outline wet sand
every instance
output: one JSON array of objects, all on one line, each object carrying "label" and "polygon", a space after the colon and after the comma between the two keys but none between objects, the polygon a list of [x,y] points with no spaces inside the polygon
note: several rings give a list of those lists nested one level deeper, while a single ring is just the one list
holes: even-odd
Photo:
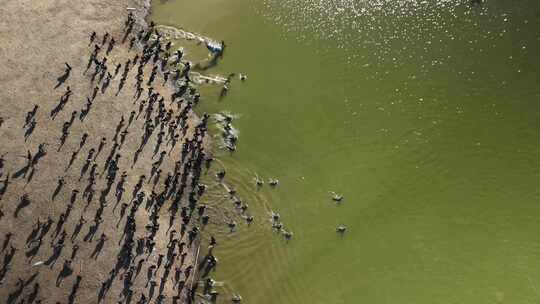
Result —
[{"label": "wet sand", "polygon": [[[4,121],[0,128],[0,152],[5,160],[0,181],[10,175],[8,187],[0,202],[0,207],[4,215],[0,220],[0,247],[9,232],[13,235],[2,256],[13,247],[17,250],[0,285],[0,298],[2,302],[19,289],[18,280],[24,281],[24,287],[13,304],[34,297],[31,293],[38,289],[33,302],[50,303],[97,303],[98,291],[114,265],[120,248],[119,244],[126,216],[117,227],[120,205],[114,210],[114,187],[109,195],[103,216],[103,221],[92,243],[83,241],[99,205],[99,192],[105,185],[105,174],[97,179],[95,198],[85,211],[82,195],[88,179],[88,173],[80,180],[80,174],[90,148],[97,148],[102,137],[107,137],[107,143],[97,159],[99,176],[102,172],[104,163],[111,149],[114,133],[122,114],[128,120],[131,111],[137,111],[139,103],[132,103],[135,92],[135,71],[131,71],[121,92],[115,96],[125,62],[135,56],[136,52],[128,50],[129,39],[122,45],[123,29],[129,7],[133,8],[137,21],[134,32],[141,26],[146,26],[144,19],[148,11],[150,1],[120,0],[59,1],[53,0],[31,1],[10,1],[0,6],[0,13],[3,17],[0,23],[0,64],[3,68],[0,77],[0,115]],[[108,57],[110,68],[122,62],[122,68],[105,93],[99,92],[87,117],[83,123],[76,117],[66,142],[58,152],[63,123],[70,120],[73,111],[80,113],[95,85],[90,82],[90,73],[83,74],[93,47],[88,45],[92,30],[98,33],[96,40],[100,41],[106,31],[117,40],[116,46]],[[136,165],[131,169],[133,154],[139,146],[144,119],[140,118],[132,123],[120,152],[121,156],[119,173],[126,170],[128,175],[123,201],[130,201],[132,190],[141,175],[149,176],[152,165],[160,155],[152,156],[157,136],[152,136]],[[65,211],[73,189],[80,191],[70,215],[63,227],[69,235],[60,257],[52,269],[44,265],[32,267],[33,263],[47,260],[52,254],[51,238],[60,214]],[[158,254],[166,254],[169,236],[165,233],[170,219],[164,207],[159,221],[161,227],[156,238],[157,246],[134,281],[132,303],[136,303],[143,293],[148,293],[145,287],[147,267],[156,263]],[[34,248],[35,242],[27,246],[26,240],[38,221],[45,222],[49,216],[55,221],[37,253],[31,260],[25,253]],[[47,153],[35,167],[33,175],[28,171],[26,176],[12,177],[15,172],[25,167],[27,150],[34,155],[41,143],[47,144]],[[65,260],[69,258],[76,243],[80,248],[72,263],[73,273],[64,279],[59,288],[54,283]],[[23,126],[26,114],[37,104],[39,108],[36,114],[36,128],[25,142]],[[118,275],[102,303],[118,303],[123,285],[122,276]],[[182,146],[180,141],[160,166],[163,171],[161,182],[174,166]],[[54,120],[49,117],[68,85],[73,93],[65,107]],[[136,216],[137,226],[136,238],[145,234],[145,226],[148,222],[148,212],[139,209]],[[162,86],[163,80],[159,75],[153,86],[162,96],[169,97],[174,91],[171,85]],[[109,238],[97,259],[90,257],[102,232]],[[171,303],[171,297],[176,294],[171,282],[174,275],[174,266],[164,290],[165,303]],[[80,139],[85,132],[90,135],[69,170],[65,170],[73,152],[79,149]],[[87,220],[75,242],[68,240],[81,215]],[[67,81],[56,89],[57,78],[64,73],[64,61],[73,68]],[[198,245],[197,240],[189,249],[184,268],[194,260]],[[58,178],[64,176],[66,183],[53,202],[52,197]],[[14,216],[17,206],[24,194],[28,194],[30,204],[24,207]],[[68,299],[78,275],[83,278],[73,300]],[[190,111],[188,138],[199,119]],[[142,190],[149,194],[152,185],[145,183]],[[145,82],[151,69],[149,64],[145,69]],[[173,229],[179,230],[179,218]],[[147,254],[135,258],[135,264]],[[161,265],[157,278],[164,270]],[[142,96],[146,97],[146,86]],[[158,293],[157,288],[152,303]]]}]

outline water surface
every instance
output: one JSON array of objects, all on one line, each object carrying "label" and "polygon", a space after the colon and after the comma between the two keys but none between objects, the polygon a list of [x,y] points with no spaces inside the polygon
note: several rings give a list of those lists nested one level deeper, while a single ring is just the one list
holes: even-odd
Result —
[{"label": "water surface", "polygon": [[[246,303],[534,303],[540,302],[540,209],[539,172],[540,74],[540,2],[490,0],[478,7],[466,1],[431,1],[209,0],[185,1],[155,2],[152,18],[159,23],[179,26],[227,42],[225,58],[210,74],[247,73],[247,82],[235,81],[228,96],[219,102],[219,88],[205,88],[200,111],[212,112],[227,111],[240,115],[233,123],[241,132],[236,154],[217,149],[216,156],[227,171],[225,182],[235,187],[256,218],[256,223],[248,228],[228,199],[211,195],[215,224],[208,229],[218,236],[218,271],[211,275],[220,283],[221,303],[229,303],[229,294],[240,293]],[[279,211],[286,229],[294,232],[294,239],[288,243],[270,228],[269,210]],[[275,190],[265,185],[257,192],[254,181],[255,173],[264,178],[277,177],[281,182]],[[229,234],[224,223],[231,218],[240,223],[239,231]],[[331,201],[329,191],[343,193],[345,200],[338,206]],[[343,238],[335,234],[335,227],[342,224],[349,228]],[[201,59],[201,53],[193,50],[190,59]]]}]

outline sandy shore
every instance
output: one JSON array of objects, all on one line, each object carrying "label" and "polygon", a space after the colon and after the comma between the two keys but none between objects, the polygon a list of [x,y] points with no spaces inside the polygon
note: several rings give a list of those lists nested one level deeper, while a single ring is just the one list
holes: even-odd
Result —
[{"label": "sandy shore", "polygon": [[[0,220],[0,248],[6,243],[0,262],[5,260],[11,248],[15,249],[13,258],[7,263],[0,287],[0,302],[15,298],[12,303],[79,303],[97,303],[98,292],[116,262],[125,221],[125,216],[117,227],[122,202],[129,202],[132,190],[141,175],[149,176],[153,164],[160,155],[153,156],[157,136],[153,134],[135,166],[131,167],[134,152],[139,148],[144,119],[133,120],[120,151],[119,172],[127,171],[124,199],[115,209],[114,184],[102,216],[103,220],[92,243],[83,241],[100,204],[98,200],[99,190],[106,184],[104,174],[97,180],[95,197],[87,209],[82,194],[88,184],[88,173],[80,179],[87,155],[92,147],[97,150],[102,137],[107,138],[107,143],[95,161],[100,175],[111,149],[114,133],[123,114],[127,124],[131,112],[139,109],[139,102],[134,104],[136,68],[132,68],[123,90],[116,96],[119,80],[126,61],[133,58],[137,52],[128,50],[129,39],[121,44],[128,6],[134,9],[138,26],[145,26],[144,20],[149,8],[149,1],[127,0],[91,0],[85,1],[49,0],[9,0],[0,7],[0,40],[0,64],[3,68],[0,77],[0,116],[3,120],[0,130],[1,150],[4,160],[0,185],[4,186],[9,175],[8,186],[0,201],[3,216]],[[83,74],[93,47],[89,43],[89,37],[94,30],[98,33],[96,40],[100,41],[106,31],[117,40],[117,44],[108,57],[110,68],[121,62],[122,68],[104,94],[98,93],[91,110],[83,122],[75,118],[66,142],[58,152],[63,123],[70,120],[73,111],[81,112],[85,105],[87,97],[92,95],[95,84],[90,81],[90,73]],[[157,235],[155,249],[142,264],[142,269],[132,282],[132,303],[137,303],[142,294],[149,295],[146,279],[148,267],[157,263],[158,255],[167,255],[169,237],[165,231],[169,223],[169,214],[164,207],[159,220],[161,228]],[[53,252],[53,235],[60,215],[65,212],[74,188],[81,191],[63,227],[68,237],[61,254],[53,268],[44,265],[32,267],[34,263],[47,260]],[[49,217],[54,221],[37,252],[30,252],[37,247],[36,241],[26,244],[38,221],[45,223]],[[122,270],[113,283],[102,303],[116,303],[127,300],[121,294],[124,282]],[[14,173],[26,166],[28,150],[34,156],[43,142],[48,153],[24,176],[14,177]],[[167,172],[173,169],[182,146],[182,141],[165,158],[161,166],[163,181]],[[76,246],[80,247],[72,261],[72,273],[63,279],[59,287],[55,286],[55,280]],[[25,114],[35,106],[40,106],[35,115],[36,127],[25,142]],[[145,236],[149,213],[142,208],[136,214],[137,238]],[[66,90],[68,85],[73,93],[64,108],[53,121],[49,114]],[[174,266],[163,291],[164,303],[172,303],[172,297],[178,293],[173,284]],[[163,85],[163,79],[159,76],[152,87],[168,100],[174,90],[171,85]],[[193,260],[198,245],[196,241],[187,251],[186,262],[180,266],[183,271]],[[64,72],[64,61],[73,68],[66,82],[55,89],[58,79]],[[91,257],[102,232],[108,237],[97,259]],[[81,216],[87,221],[75,242],[69,240]],[[89,136],[70,168],[66,170],[73,152],[78,150],[84,132]],[[199,119],[190,111],[188,120],[189,130],[185,139],[190,137]],[[53,202],[52,196],[60,177],[64,177],[65,183]],[[164,261],[155,276],[158,287],[164,270]],[[16,211],[24,194],[28,194],[29,203]],[[142,190],[149,194],[152,190],[152,184],[145,183]],[[134,265],[148,256],[144,254],[135,258]],[[145,83],[151,68],[150,63],[145,69]],[[178,218],[173,229],[180,230]],[[157,298],[157,286],[151,303]],[[12,234],[11,240],[6,241],[7,234]],[[81,276],[80,284],[76,284],[77,276]]]}]

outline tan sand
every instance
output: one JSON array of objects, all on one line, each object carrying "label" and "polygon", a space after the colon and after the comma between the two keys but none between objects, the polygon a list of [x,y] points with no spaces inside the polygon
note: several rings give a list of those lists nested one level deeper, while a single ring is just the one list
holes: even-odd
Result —
[{"label": "tan sand", "polygon": [[[83,215],[87,221],[75,243],[81,246],[73,262],[74,273],[65,279],[59,288],[54,283],[65,259],[69,259],[74,244],[69,238],[83,211],[82,193],[88,181],[86,177],[79,181],[80,172],[90,148],[97,148],[101,137],[107,137],[107,145],[98,157],[99,173],[110,150],[113,135],[122,113],[127,120],[131,111],[139,107],[133,104],[135,68],[130,72],[126,86],[116,98],[115,94],[120,76],[114,79],[105,94],[99,93],[89,114],[83,124],[76,118],[66,143],[61,150],[57,152],[63,123],[70,119],[72,111],[81,111],[94,86],[89,82],[89,75],[83,75],[92,47],[88,46],[90,33],[96,31],[100,40],[104,32],[109,32],[118,42],[108,59],[110,63],[123,63],[137,53],[127,50],[127,43],[119,45],[128,7],[138,8],[134,12],[142,23],[148,7],[148,1],[134,0],[89,0],[79,1],[57,0],[6,0],[0,7],[0,42],[0,115],[4,121],[0,129],[0,154],[6,154],[1,180],[25,166],[27,151],[36,152],[40,143],[48,143],[46,156],[40,161],[30,183],[24,178],[12,179],[5,194],[0,201],[0,207],[4,215],[0,220],[0,247],[9,231],[14,234],[11,243],[17,250],[9,269],[0,286],[0,303],[6,303],[9,295],[17,290],[18,278],[28,283],[15,303],[30,298],[36,282],[40,287],[35,299],[47,303],[66,303],[77,275],[83,276],[74,303],[97,303],[98,290],[114,264],[119,250],[118,245],[125,217],[118,229],[116,225],[120,206],[113,212],[115,185],[109,195],[101,226],[95,239],[104,232],[109,238],[97,260],[89,258],[96,244],[82,241],[98,205],[99,190],[104,186],[105,178],[98,179],[94,201]],[[79,197],[64,227],[69,236],[60,258],[52,269],[43,265],[32,268],[32,263],[46,260],[52,252],[50,235],[54,232],[55,223],[36,256],[30,262],[24,253],[28,250],[25,241],[38,220],[45,221],[49,215],[56,222],[69,201],[72,189],[80,189]],[[123,201],[130,199],[132,190],[141,174],[149,175],[156,136],[152,137],[135,167],[129,169],[135,151],[139,145],[143,119],[133,122],[121,151],[120,172],[127,169],[129,175]],[[164,234],[170,219],[164,207],[156,249],[144,265],[132,288],[135,292],[132,303],[137,302],[145,288],[147,267],[157,261],[157,254],[166,254],[168,237]],[[40,106],[36,116],[37,128],[25,143],[23,126],[26,114],[36,104]],[[74,93],[63,111],[53,121],[49,117],[49,113],[69,85]],[[118,303],[123,284],[121,279],[115,281],[103,303]],[[78,149],[81,137],[86,131],[90,136],[69,171],[64,170],[73,151]],[[149,217],[142,206],[137,213],[137,236],[142,236]],[[64,61],[74,67],[66,83],[55,90],[56,80],[64,71]],[[13,215],[21,197],[26,192],[32,203],[20,211],[16,219]],[[53,202],[51,197],[60,176],[65,176],[66,184]],[[173,168],[175,159],[167,156],[164,163],[162,178]],[[165,288],[166,303],[171,303],[171,298],[175,293],[170,279]],[[173,89],[155,84],[156,90],[168,98]],[[193,254],[197,251],[195,245],[188,250],[187,264],[194,259]],[[179,155],[180,142],[171,155]],[[144,190],[149,194],[151,185],[145,185]],[[199,120],[192,115],[190,119],[191,123]],[[162,77],[157,77],[156,83],[163,83]],[[34,274],[38,274],[33,281],[27,282]],[[145,76],[150,73],[147,65]],[[169,278],[174,276],[174,268]]]}]

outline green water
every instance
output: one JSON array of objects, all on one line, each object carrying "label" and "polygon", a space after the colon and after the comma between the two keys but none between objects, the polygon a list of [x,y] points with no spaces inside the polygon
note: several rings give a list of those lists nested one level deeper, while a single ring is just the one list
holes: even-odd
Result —
[{"label": "green water", "polygon": [[[229,303],[231,293],[241,293],[245,303],[540,303],[540,139],[538,131],[540,123],[540,1],[519,1],[487,0],[482,7],[471,7],[467,1],[431,1],[207,0],[187,1],[173,0],[154,4],[152,18],[159,23],[179,26],[228,42],[225,57],[209,74],[247,73],[247,82],[235,81],[228,96],[219,102],[219,88],[203,88],[204,97],[199,110],[213,113],[225,110],[240,115],[233,123],[241,133],[236,154],[216,149],[217,162],[228,171],[224,182],[235,187],[257,220],[248,228],[226,197],[211,195],[214,224],[207,228],[218,237],[218,270],[211,275],[219,282],[220,303]],[[288,243],[271,229],[270,209],[280,213],[286,229],[294,232],[294,239]],[[276,190],[265,184],[258,192],[253,179],[256,174],[281,180]],[[339,207],[331,201],[329,191],[341,192],[345,198]],[[240,229],[229,234],[224,221],[235,218]],[[349,228],[343,237],[337,235],[334,228],[341,223]],[[202,57],[194,50],[191,60]]]}]

